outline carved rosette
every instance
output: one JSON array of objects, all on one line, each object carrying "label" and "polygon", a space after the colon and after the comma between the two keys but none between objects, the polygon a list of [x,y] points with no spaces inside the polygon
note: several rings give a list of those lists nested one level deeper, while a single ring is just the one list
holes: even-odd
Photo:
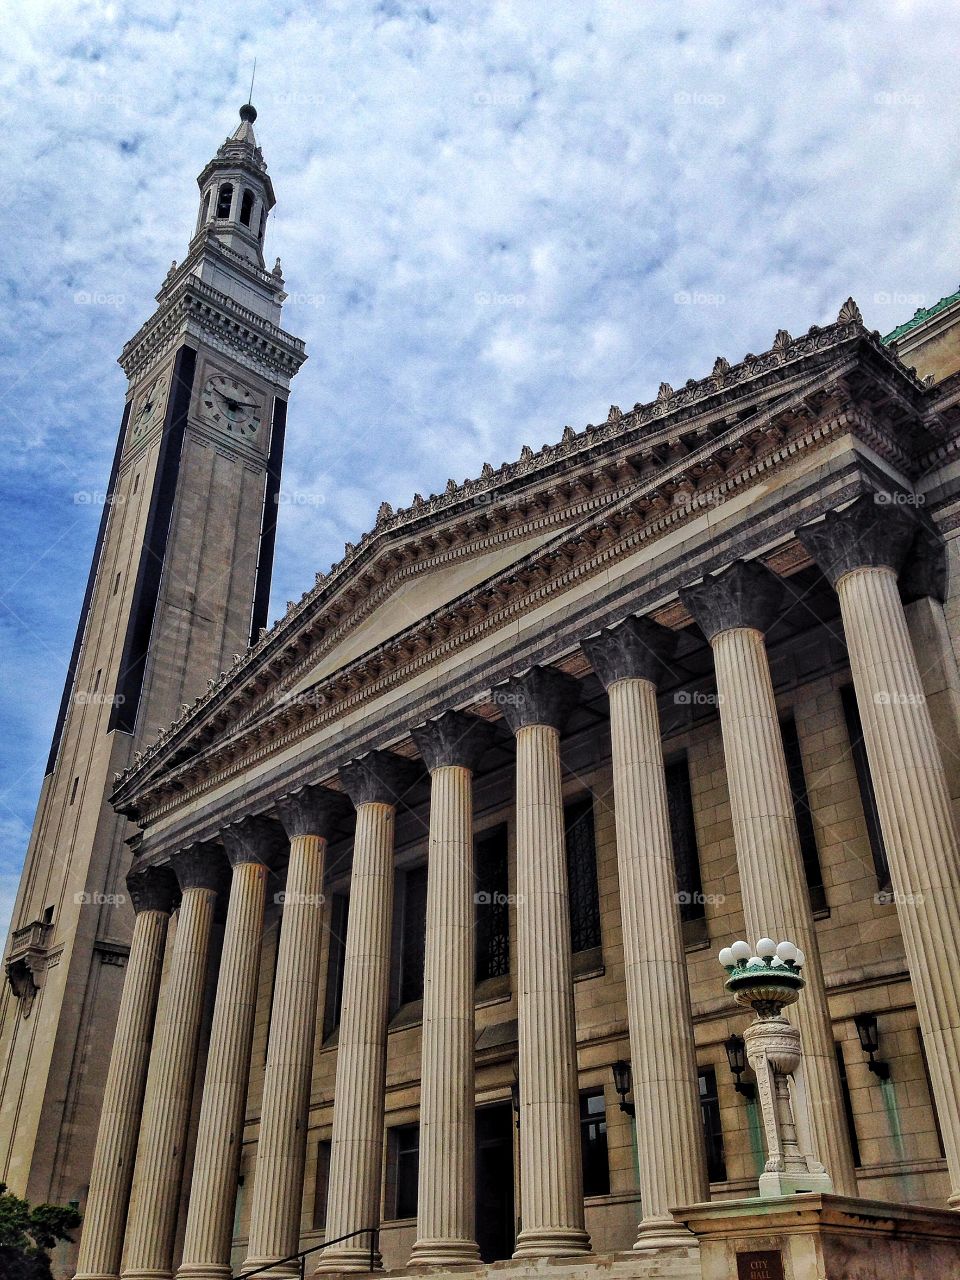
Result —
[{"label": "carved rosette", "polygon": [[332,828],[346,807],[343,795],[320,785],[306,785],[278,799],[276,805],[278,816],[288,838],[310,835],[328,839]]},{"label": "carved rosette", "polygon": [[536,725],[548,726],[561,732],[580,697],[580,681],[552,667],[536,666],[519,675],[513,676],[493,690],[491,701],[501,710],[505,720],[514,734],[523,728]]},{"label": "carved rosette", "polygon": [[765,632],[779,616],[783,608],[786,593],[782,580],[758,561],[737,560],[719,572],[705,575],[701,582],[681,589],[678,595],[710,643],[721,632],[737,629],[753,629]]},{"label": "carved rosette", "polygon": [[917,534],[918,517],[911,508],[886,493],[864,494],[842,510],[828,512],[824,518],[803,526],[796,531],[798,539],[834,587],[846,574],[858,569],[887,567],[899,574]]},{"label": "carved rosette", "polygon": [[644,679],[656,685],[668,669],[668,661],[676,649],[676,633],[646,618],[631,616],[583,641],[581,646],[603,686],[607,688],[616,681],[626,679]]},{"label": "carved rosette", "polygon": [[483,756],[494,740],[496,731],[490,723],[469,715],[450,710],[410,731],[419,753],[430,773],[443,766],[459,766],[474,772]]},{"label": "carved rosette", "polygon": [[405,798],[419,777],[419,771],[412,762],[386,751],[375,750],[350,762],[339,769],[339,777],[345,791],[356,808],[373,803],[395,806]]}]

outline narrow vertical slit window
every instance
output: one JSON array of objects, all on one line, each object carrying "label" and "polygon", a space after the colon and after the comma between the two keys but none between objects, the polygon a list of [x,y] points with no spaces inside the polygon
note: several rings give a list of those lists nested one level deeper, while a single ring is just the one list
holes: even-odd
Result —
[{"label": "narrow vertical slit window", "polygon": [[781,718],[780,726],[805,876],[813,911],[825,911],[827,903],[812,814],[809,802],[798,732],[793,714]]},{"label": "narrow vertical slit window", "polygon": [[422,999],[423,993],[425,950],[427,880],[426,865],[408,870],[404,876],[402,946],[400,982],[400,1003],[404,1004]]},{"label": "narrow vertical slit window", "polygon": [[838,1042],[834,1045],[841,1089],[842,1101],[854,1166],[858,1168],[862,1167],[862,1160],[859,1145],[850,1090],[846,1070],[842,1044]]},{"label": "narrow vertical slit window", "polygon": [[348,914],[348,897],[342,894],[334,894],[332,900],[329,933],[323,1026],[323,1040],[327,1040],[339,1026],[342,1000]]},{"label": "narrow vertical slit window", "polygon": [[604,1092],[601,1088],[582,1092],[579,1097],[581,1136],[581,1151],[583,1171],[583,1190],[585,1196],[607,1195],[610,1191],[610,1181]]},{"label": "narrow vertical slit window", "polygon": [[890,875],[887,854],[879,817],[879,812],[863,735],[862,724],[853,685],[847,685],[839,690],[864,814],[865,822],[879,889],[884,890],[890,886]]},{"label": "narrow vertical slit window", "polygon": [[507,827],[503,824],[483,833],[475,841],[475,913],[476,925],[475,936],[476,956],[475,979],[479,982],[510,974],[508,894],[509,893]]},{"label": "narrow vertical slit window", "polygon": [[79,776],[75,776],[72,784],[69,803],[72,807],[74,803],[77,793],[79,781]]},{"label": "narrow vertical slit window", "polygon": [[699,1070],[698,1079],[702,1123],[709,1182],[723,1182],[727,1180],[724,1143],[715,1068],[705,1067]]},{"label": "narrow vertical slit window", "polygon": [[600,948],[602,944],[593,805],[593,795],[566,805],[564,811],[572,951],[576,953]]},{"label": "narrow vertical slit window", "polygon": [[676,878],[677,897],[685,945],[693,945],[706,942],[708,937],[705,919],[705,898],[703,890],[688,758],[685,753],[666,764],[665,773],[669,820]]}]

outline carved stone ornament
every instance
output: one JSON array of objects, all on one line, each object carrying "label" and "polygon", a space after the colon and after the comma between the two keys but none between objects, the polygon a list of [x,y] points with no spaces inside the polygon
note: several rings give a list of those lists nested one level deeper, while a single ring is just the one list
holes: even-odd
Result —
[{"label": "carved stone ornament", "polygon": [[583,641],[581,646],[604,688],[621,679],[645,679],[657,685],[667,669],[667,661],[675,651],[677,639],[676,633],[649,619],[631,615],[620,622]]},{"label": "carved stone ornament", "polygon": [[223,828],[220,834],[227,859],[231,867],[251,863],[267,864],[285,843],[282,832],[275,822],[259,815],[244,818]]},{"label": "carved stone ornament", "polygon": [[155,910],[170,914],[180,899],[180,887],[172,870],[169,866],[148,867],[141,872],[132,872],[127,875],[126,882],[129,895],[136,914],[148,910]]},{"label": "carved stone ornament", "polygon": [[737,560],[718,573],[705,575],[701,582],[681,589],[678,595],[710,643],[721,632],[738,628],[754,628],[765,632],[781,613],[786,595],[782,579],[758,561]]},{"label": "carved stone ornament", "polygon": [[517,733],[521,728],[537,725],[546,725],[561,732],[580,697],[580,681],[552,667],[534,666],[522,674],[511,677],[492,691],[491,701],[500,709],[512,732]]},{"label": "carved stone ornament", "polygon": [[412,786],[421,775],[416,766],[410,761],[386,751],[372,751],[340,768],[339,777],[344,789],[355,807],[368,803],[398,804],[406,797]]},{"label": "carved stone ornament", "polygon": [[417,749],[429,772],[444,766],[461,766],[473,772],[494,739],[496,731],[490,723],[460,712],[450,710],[411,731]]},{"label": "carved stone ornament", "polygon": [[329,839],[331,829],[348,806],[342,794],[318,785],[306,785],[278,799],[276,805],[278,816],[288,838],[311,835]]},{"label": "carved stone ornament", "polygon": [[204,889],[216,892],[222,889],[225,877],[225,866],[223,848],[214,842],[206,841],[190,845],[171,857],[170,864],[183,893],[191,889]]},{"label": "carved stone ornament", "polygon": [[918,518],[912,508],[894,495],[879,492],[864,494],[842,510],[829,512],[824,518],[800,527],[796,536],[834,587],[845,574],[859,568],[885,566],[899,572],[913,543],[917,529]]}]

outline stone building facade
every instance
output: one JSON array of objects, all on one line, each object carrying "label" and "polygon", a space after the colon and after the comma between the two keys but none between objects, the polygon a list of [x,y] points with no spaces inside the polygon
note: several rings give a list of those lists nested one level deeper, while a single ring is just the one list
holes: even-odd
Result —
[{"label": "stone building facade", "polygon": [[554,1257],[581,1269],[618,1258],[628,1274],[698,1274],[693,1240],[673,1208],[755,1194],[764,1156],[750,1072],[733,1073],[746,1016],[723,994],[715,952],[735,937],[790,936],[807,952],[807,988],[792,1014],[802,1031],[814,1142],[839,1194],[941,1206],[960,1202],[960,1014],[949,958],[960,929],[958,589],[960,338],[954,297],[882,340],[849,299],[832,325],[776,335],[769,350],[713,372],[539,449],[396,512],[384,503],[373,528],[153,738],[148,733],[115,778],[110,802],[129,824],[132,937],[88,1192],[77,1275],[137,1280],[295,1274],[294,1254],[333,1241],[306,1261],[323,1272],[478,1266],[515,1257],[520,1269]]}]

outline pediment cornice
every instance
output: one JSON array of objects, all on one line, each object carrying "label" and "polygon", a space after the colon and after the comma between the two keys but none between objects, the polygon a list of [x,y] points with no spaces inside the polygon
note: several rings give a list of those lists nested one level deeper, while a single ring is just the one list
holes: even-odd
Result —
[{"label": "pediment cornice", "polygon": [[[298,602],[191,707],[118,779],[114,802],[126,811],[154,815],[312,732],[529,610],[738,492],[793,457],[849,430],[908,475],[920,443],[930,439],[923,422],[924,394],[916,378],[854,319],[793,339],[782,338],[765,357],[748,357],[736,370],[754,365],[752,377],[722,368],[712,376],[713,393],[682,397],[668,389],[655,403],[576,434],[473,480],[396,513],[382,507],[376,526]],[[521,559],[286,701],[283,695],[404,580],[435,565],[478,554],[493,543],[555,528],[555,535]]]}]

